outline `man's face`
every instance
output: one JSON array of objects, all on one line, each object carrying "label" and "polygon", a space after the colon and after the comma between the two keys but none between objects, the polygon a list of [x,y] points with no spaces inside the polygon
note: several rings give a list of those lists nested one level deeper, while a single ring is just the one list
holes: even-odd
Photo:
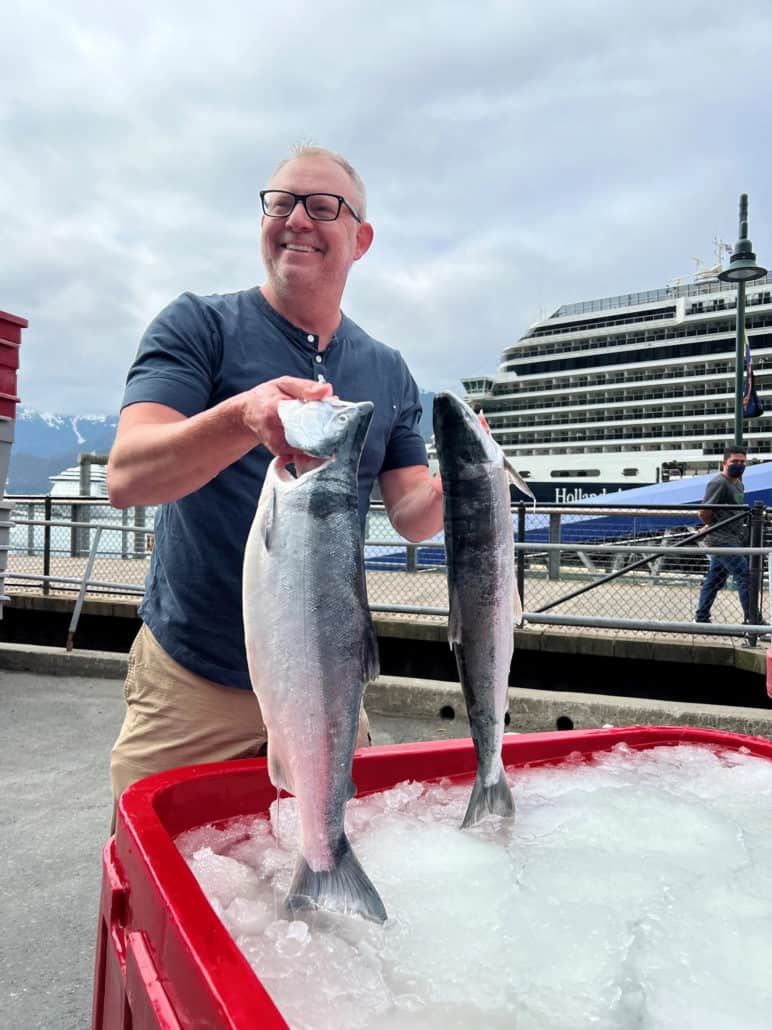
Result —
[{"label": "man's face", "polygon": [[[268,287],[286,302],[301,299],[306,292],[329,291],[331,302],[339,302],[351,265],[365,253],[372,240],[372,227],[367,223],[359,224],[344,204],[336,221],[324,222],[310,220],[302,203],[298,203],[287,218],[271,218],[263,215],[261,223],[261,252],[268,278]],[[269,188],[283,189],[296,194],[320,192],[344,196],[356,211],[360,207],[352,182],[344,169],[335,162],[323,156],[295,158],[282,167],[268,184]]]},{"label": "man's face", "polygon": [[723,472],[728,475],[730,475],[729,470],[729,466],[734,465],[741,465],[742,467],[740,474],[741,476],[746,466],[746,455],[742,453],[734,452],[723,462]]}]

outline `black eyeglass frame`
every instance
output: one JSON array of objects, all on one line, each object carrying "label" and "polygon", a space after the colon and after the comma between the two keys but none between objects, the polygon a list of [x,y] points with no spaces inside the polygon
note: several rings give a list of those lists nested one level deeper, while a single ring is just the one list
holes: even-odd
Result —
[{"label": "black eyeglass frame", "polygon": [[[323,222],[338,220],[342,206],[346,207],[358,223],[362,224],[362,220],[352,205],[343,196],[324,192],[315,192],[308,194],[297,194],[290,191],[278,189],[266,189],[259,192],[263,212],[267,217],[276,218],[286,218],[290,216],[298,202],[302,204],[306,213],[311,220]],[[309,210],[307,204],[308,199],[315,196],[327,197],[338,201],[338,210],[333,218],[317,218]],[[272,214],[266,210],[265,196],[273,193],[277,193],[294,198],[294,202],[290,210],[285,214]]]}]

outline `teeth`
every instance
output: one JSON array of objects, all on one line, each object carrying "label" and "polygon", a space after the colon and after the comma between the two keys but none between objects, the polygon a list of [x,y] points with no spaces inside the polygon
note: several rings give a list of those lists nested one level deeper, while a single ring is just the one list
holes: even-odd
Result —
[{"label": "teeth", "polygon": [[285,248],[290,250],[307,253],[313,253],[316,248],[310,247],[306,247],[290,244],[285,244]]}]

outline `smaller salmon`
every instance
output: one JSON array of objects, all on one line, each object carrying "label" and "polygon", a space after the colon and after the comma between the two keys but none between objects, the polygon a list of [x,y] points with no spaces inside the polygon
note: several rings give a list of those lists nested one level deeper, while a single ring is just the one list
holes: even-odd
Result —
[{"label": "smaller salmon", "polygon": [[507,817],[514,816],[514,803],[501,758],[505,719],[508,703],[508,680],[513,651],[515,614],[522,615],[515,578],[514,539],[509,490],[510,478],[525,494],[533,495],[471,408],[451,392],[441,392],[434,397],[433,422],[443,488],[444,529],[450,613],[448,628],[449,643],[454,651],[479,767],[462,827],[472,826],[489,813]]}]

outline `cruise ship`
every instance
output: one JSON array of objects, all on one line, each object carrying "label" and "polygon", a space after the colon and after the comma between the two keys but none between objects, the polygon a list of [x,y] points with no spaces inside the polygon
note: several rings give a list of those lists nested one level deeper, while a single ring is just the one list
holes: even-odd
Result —
[{"label": "cruise ship", "polygon": [[[552,315],[534,323],[520,340],[504,349],[496,374],[462,379],[467,401],[477,410],[483,409],[491,431],[540,501],[568,503],[620,490],[718,471],[724,446],[734,439],[734,412],[737,286],[719,281],[720,263],[698,272],[691,282],[675,282],[659,289],[560,306]],[[746,287],[746,330],[751,349],[756,389],[772,413],[772,273]],[[768,415],[744,421],[744,441],[750,460],[771,460]]]}]

